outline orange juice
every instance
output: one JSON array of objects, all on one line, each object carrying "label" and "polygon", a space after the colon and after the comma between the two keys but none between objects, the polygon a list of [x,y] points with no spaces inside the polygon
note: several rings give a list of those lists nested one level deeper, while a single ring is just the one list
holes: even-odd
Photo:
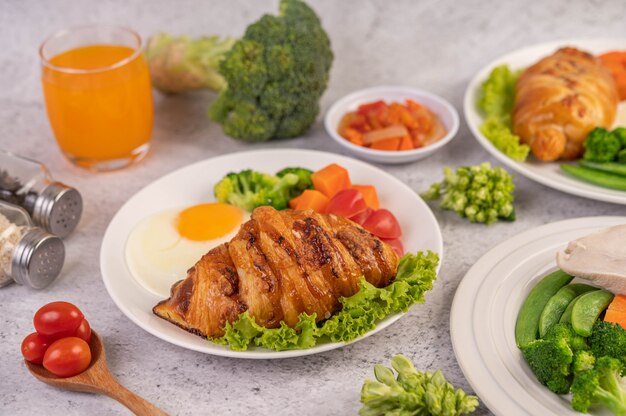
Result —
[{"label": "orange juice", "polygon": [[95,44],[71,49],[52,57],[43,66],[42,81],[46,105],[50,122],[58,143],[65,155],[77,164],[88,167],[104,161],[127,160],[143,156],[147,150],[153,123],[153,107],[150,78],[147,65],[140,52],[130,47],[105,44]]}]

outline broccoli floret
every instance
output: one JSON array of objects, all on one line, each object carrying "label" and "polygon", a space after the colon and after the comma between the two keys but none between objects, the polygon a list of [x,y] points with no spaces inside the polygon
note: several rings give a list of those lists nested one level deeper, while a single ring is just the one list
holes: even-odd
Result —
[{"label": "broccoli floret", "polygon": [[589,350],[590,348],[587,342],[586,338],[579,335],[574,331],[572,325],[568,323],[559,323],[554,325],[546,335],[544,339],[553,339],[555,340],[564,339],[568,344],[574,353],[581,351]]},{"label": "broccoli floret", "polygon": [[250,170],[245,170],[237,173],[229,173],[219,182],[214,186],[214,193],[218,201],[236,206],[250,212],[260,206],[267,205],[279,210],[287,207],[291,190],[299,181],[298,175],[292,174],[286,174],[282,178]]},{"label": "broccoli floret", "polygon": [[232,137],[253,141],[263,141],[273,138],[285,138],[298,136],[308,130],[319,112],[319,100],[327,85],[333,57],[329,40],[316,13],[300,0],[281,0],[279,16],[266,15],[248,27],[243,38],[236,43],[220,64],[219,71],[227,81],[228,87],[209,110],[210,117],[222,124],[225,132]]},{"label": "broccoli floret", "polygon": [[574,355],[572,366],[572,371],[575,376],[594,367],[596,360],[595,356],[590,351],[584,350],[582,351],[577,351]]},{"label": "broccoli floret", "polygon": [[304,190],[309,189],[313,189],[313,183],[311,177],[313,173],[311,170],[303,168],[297,167],[290,167],[283,169],[275,175],[281,178],[288,174],[293,174],[298,176],[298,182],[295,186],[291,188],[289,197],[294,198],[300,195]]},{"label": "broccoli floret", "polygon": [[622,146],[620,139],[617,134],[612,133],[603,128],[596,128],[590,132],[584,143],[585,151],[583,157],[585,160],[597,162],[609,162],[615,159]]},{"label": "broccoli floret", "polygon": [[448,167],[444,167],[444,182],[432,184],[430,189],[420,195],[425,199],[436,199],[443,195],[440,208],[452,210],[462,217],[466,217],[472,222],[476,222],[489,224],[499,219],[511,221],[515,221],[515,213],[513,205],[513,198],[514,184],[511,176],[505,169],[498,167],[492,168],[490,163],[486,162],[476,166],[466,167],[460,167],[454,172]]},{"label": "broccoli floret", "polygon": [[626,392],[620,374],[624,368],[622,363],[616,359],[608,357],[602,357],[597,360],[595,367],[576,376],[573,382],[571,389],[573,395],[572,402],[572,406],[575,410],[586,413],[591,406],[596,405],[606,406],[614,415],[626,415]]},{"label": "broccoli floret", "polygon": [[626,330],[618,324],[611,323],[609,322],[599,321],[594,324],[592,332],[588,340],[592,353],[597,357],[607,356],[620,360],[626,368]]},{"label": "broccoli floret", "polygon": [[617,155],[617,161],[620,163],[626,164],[626,145],[625,148],[619,151]]},{"label": "broccoli floret", "polygon": [[521,349],[526,360],[529,366],[539,381],[555,393],[560,394],[568,394],[571,383],[571,373],[570,369],[573,359],[573,353],[565,338],[559,339],[540,339],[532,341]]},{"label": "broccoli floret", "polygon": [[620,140],[620,144],[623,149],[626,148],[626,128],[622,127],[619,127],[615,129],[610,133]]}]

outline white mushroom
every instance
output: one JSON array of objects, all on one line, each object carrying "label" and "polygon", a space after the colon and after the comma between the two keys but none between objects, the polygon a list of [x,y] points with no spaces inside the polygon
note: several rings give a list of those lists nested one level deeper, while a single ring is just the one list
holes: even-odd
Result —
[{"label": "white mushroom", "polygon": [[626,294],[626,223],[600,231],[570,242],[564,252],[557,253],[557,264],[563,271],[577,277],[591,281],[595,285],[599,286],[617,294]]}]

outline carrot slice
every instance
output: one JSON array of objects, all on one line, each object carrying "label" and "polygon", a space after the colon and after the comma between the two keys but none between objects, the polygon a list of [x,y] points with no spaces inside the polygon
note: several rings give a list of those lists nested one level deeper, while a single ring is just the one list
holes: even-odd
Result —
[{"label": "carrot slice", "polygon": [[302,194],[297,197],[293,198],[289,201],[289,207],[292,209],[296,209],[296,207],[298,203],[301,199],[303,194]]},{"label": "carrot slice", "polygon": [[361,146],[363,146],[364,145],[363,136],[360,132],[355,129],[351,128],[344,128],[343,133],[341,135],[354,144]]},{"label": "carrot slice", "polygon": [[307,189],[298,197],[298,201],[295,207],[296,210],[304,210],[311,209],[318,213],[324,213],[330,201],[330,199],[319,191]]},{"label": "carrot slice", "polygon": [[608,309],[626,313],[626,296],[624,295],[620,294],[616,295],[611,303],[608,307]]},{"label": "carrot slice", "polygon": [[352,188],[358,190],[362,194],[365,201],[366,205],[374,210],[378,210],[380,207],[379,200],[378,200],[376,188],[372,185],[353,185]]},{"label": "carrot slice", "polygon": [[373,149],[391,151],[399,150],[400,143],[401,139],[400,137],[394,137],[377,141],[371,144],[371,148]]},{"label": "carrot slice", "polygon": [[398,150],[411,150],[414,148],[413,143],[413,141],[410,135],[406,135],[401,138],[400,144]]},{"label": "carrot slice", "polygon": [[349,188],[351,184],[348,171],[344,168],[336,164],[332,164],[312,174],[311,178],[315,189],[319,191],[330,199],[337,193],[342,190]]}]

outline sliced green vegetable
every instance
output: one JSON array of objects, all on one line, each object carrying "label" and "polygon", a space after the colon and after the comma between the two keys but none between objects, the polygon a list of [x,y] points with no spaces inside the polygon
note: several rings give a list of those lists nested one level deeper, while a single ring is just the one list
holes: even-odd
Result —
[{"label": "sliced green vegetable", "polygon": [[[559,321],[559,323],[569,323],[571,324],[572,311],[575,304],[581,297],[584,293],[575,298],[571,301],[562,315]],[[597,287],[595,290],[599,290]]]},{"label": "sliced green vegetable", "polygon": [[553,296],[548,301],[541,314],[539,322],[539,334],[540,338],[544,338],[551,328],[558,323],[563,314],[573,299],[582,294],[596,289],[595,287],[584,284],[570,284],[563,287]]},{"label": "sliced green vegetable", "polygon": [[583,294],[573,307],[572,312],[572,327],[577,334],[587,337],[591,335],[592,329],[594,324],[600,315],[609,305],[615,296],[611,292],[604,290],[598,290]]},{"label": "sliced green vegetable", "polygon": [[516,323],[515,332],[516,342],[519,347],[524,347],[537,338],[539,333],[539,323],[540,317],[548,301],[564,286],[570,283],[574,277],[560,270],[558,270],[549,274],[540,280],[532,289],[523,304],[518,315]]},{"label": "sliced green vegetable", "polygon": [[596,170],[581,166],[577,166],[565,164],[561,164],[560,166],[562,170],[574,177],[593,184],[603,187],[620,190],[626,190],[626,177],[616,175]]},{"label": "sliced green vegetable", "polygon": [[609,173],[621,176],[626,176],[626,163],[607,162],[601,163],[597,162],[593,162],[585,160],[578,161],[580,166],[592,169]]}]

